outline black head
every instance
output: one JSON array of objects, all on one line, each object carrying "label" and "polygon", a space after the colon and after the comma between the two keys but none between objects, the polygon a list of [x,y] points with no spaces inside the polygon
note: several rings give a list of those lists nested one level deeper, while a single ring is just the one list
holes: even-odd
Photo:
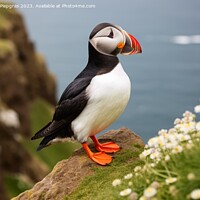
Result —
[{"label": "black head", "polygon": [[133,54],[140,53],[142,52],[141,47],[139,43],[133,36],[129,34],[120,27],[112,24],[110,23],[101,23],[96,26],[92,31],[89,37],[89,41],[92,46],[99,52],[106,55],[110,55],[115,56],[120,53],[124,55],[128,55]]}]

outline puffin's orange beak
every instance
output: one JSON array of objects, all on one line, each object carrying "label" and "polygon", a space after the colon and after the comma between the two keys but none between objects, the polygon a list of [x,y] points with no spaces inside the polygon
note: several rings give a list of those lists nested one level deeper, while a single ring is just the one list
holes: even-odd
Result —
[{"label": "puffin's orange beak", "polygon": [[125,36],[125,44],[120,53],[123,55],[128,55],[142,53],[142,49],[140,44],[139,43],[136,39],[135,37],[134,37],[130,34],[125,31],[123,31],[123,32]]}]

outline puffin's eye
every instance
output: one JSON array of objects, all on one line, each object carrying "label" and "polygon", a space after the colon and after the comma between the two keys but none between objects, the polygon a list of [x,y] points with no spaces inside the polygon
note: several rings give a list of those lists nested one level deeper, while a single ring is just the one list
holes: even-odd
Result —
[{"label": "puffin's eye", "polygon": [[114,32],[113,34],[112,28],[108,36],[106,37],[113,38],[114,36]]}]

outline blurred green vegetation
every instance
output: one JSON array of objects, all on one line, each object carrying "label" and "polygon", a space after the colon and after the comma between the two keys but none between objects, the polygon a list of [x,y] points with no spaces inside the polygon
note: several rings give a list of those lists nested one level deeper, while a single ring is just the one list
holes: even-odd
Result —
[{"label": "blurred green vegetation", "polygon": [[32,185],[23,180],[22,178],[16,175],[17,176],[12,175],[8,175],[8,173],[5,178],[5,188],[11,198],[12,197],[17,196],[19,194],[30,188]]},{"label": "blurred green vegetation", "polygon": [[[7,15],[10,13],[15,12],[15,9],[10,9],[0,8],[0,31],[10,30],[12,27],[11,21],[7,19]],[[6,2],[7,3],[1,2],[1,4],[10,4]]]},{"label": "blurred green vegetation", "polygon": [[[80,147],[80,143],[70,143],[72,142],[65,143],[55,144],[44,149],[36,153],[36,149],[40,141],[38,140],[33,141],[29,140],[23,140],[25,141],[23,143],[25,147],[31,154],[35,154],[51,168],[53,168],[56,163],[61,160],[64,159],[68,158],[73,152],[73,151],[79,147]],[[31,108],[31,119],[32,135],[39,130],[50,121],[51,121],[53,115],[54,107],[53,107],[45,101],[41,99],[37,99],[32,103]]]},{"label": "blurred green vegetation", "polygon": [[[79,143],[71,143],[71,142],[56,144],[48,147],[39,152],[36,152],[36,149],[40,141],[40,140],[31,141],[30,139],[23,139],[22,144],[27,151],[33,156],[34,156],[38,159],[44,164],[45,163],[49,169],[49,171],[53,168],[56,163],[63,159],[67,159],[80,145]],[[41,128],[52,119],[53,111],[54,111],[54,107],[42,99],[37,99],[32,102],[31,107],[31,119],[32,135]],[[17,195],[25,190],[29,189],[32,185],[29,184],[23,180],[18,176],[7,175],[5,178],[5,186],[11,198],[12,197],[17,196]]]}]

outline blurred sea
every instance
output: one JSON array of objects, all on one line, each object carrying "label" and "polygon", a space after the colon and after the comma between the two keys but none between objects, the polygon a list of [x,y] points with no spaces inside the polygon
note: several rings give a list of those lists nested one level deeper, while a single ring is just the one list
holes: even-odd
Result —
[{"label": "blurred sea", "polygon": [[26,4],[30,3],[34,5],[51,4],[76,4],[95,5],[95,8],[31,8],[33,9],[23,8],[20,9],[25,17],[26,24],[31,38],[34,42],[38,51],[44,55],[51,71],[56,75],[58,82],[58,98],[66,87],[85,66],[87,62],[87,40],[90,32],[97,23],[104,22],[111,22],[121,26],[124,29],[135,36],[143,47],[143,53],[139,55],[128,56],[126,57],[120,56],[120,60],[132,82],[132,95],[127,108],[120,118],[108,129],[116,129],[122,126],[125,126],[133,130],[145,140],[157,134],[158,130],[163,128],[167,129],[173,126],[173,122],[176,117],[180,117],[185,110],[193,111],[193,107],[200,102],[200,0],[171,0],[167,1],[153,0],[149,1],[141,0],[112,0],[108,1],[86,0],[82,1],[62,0],[36,0],[32,1],[22,0],[13,0],[17,4]]}]

